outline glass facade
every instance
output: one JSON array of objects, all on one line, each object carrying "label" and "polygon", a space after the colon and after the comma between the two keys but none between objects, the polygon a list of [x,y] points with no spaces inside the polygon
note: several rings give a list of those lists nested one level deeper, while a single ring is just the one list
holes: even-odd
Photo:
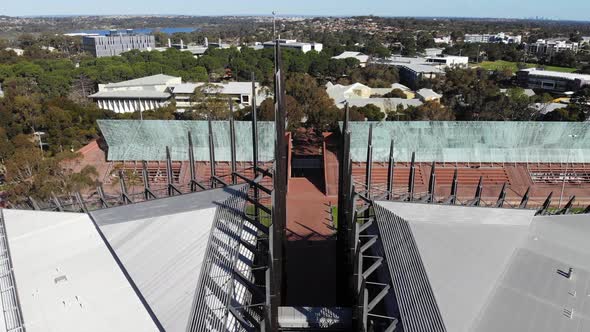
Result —
[{"label": "glass facade", "polygon": [[[196,161],[209,161],[208,121],[149,120],[97,120],[98,124],[108,146],[108,161],[117,161],[166,160],[165,147],[170,147],[172,160],[184,161],[188,159],[188,134],[190,130],[192,136],[194,156]],[[216,161],[230,161],[230,121],[212,121]],[[250,121],[235,121],[236,139],[236,161],[252,161],[252,130]],[[271,161],[274,157],[274,145],[275,135],[274,122],[260,122],[258,124],[258,135],[259,139],[258,152],[260,161]]]},{"label": "glass facade", "polygon": [[350,122],[351,140],[351,156],[353,161],[358,162],[366,161],[369,126],[373,123],[373,160],[383,162],[388,161],[390,142],[394,138],[394,155],[396,162],[410,162],[412,152],[416,152],[416,161],[423,162],[539,162],[546,163],[550,162],[563,163],[569,162],[586,163],[590,162],[590,122],[493,122],[421,121],[401,122],[393,121],[391,122]]}]

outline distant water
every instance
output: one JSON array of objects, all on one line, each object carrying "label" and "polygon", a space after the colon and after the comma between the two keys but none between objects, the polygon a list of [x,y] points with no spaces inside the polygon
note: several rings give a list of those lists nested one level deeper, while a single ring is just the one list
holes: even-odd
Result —
[{"label": "distant water", "polygon": [[[140,34],[147,34],[158,31],[166,34],[183,33],[189,33],[200,29],[197,27],[180,27],[178,28],[167,27],[163,28],[151,28],[133,29],[134,32]],[[81,30],[72,33],[83,33],[94,34],[105,35],[109,34],[110,30]],[[126,29],[117,29],[121,32],[125,32]]]}]

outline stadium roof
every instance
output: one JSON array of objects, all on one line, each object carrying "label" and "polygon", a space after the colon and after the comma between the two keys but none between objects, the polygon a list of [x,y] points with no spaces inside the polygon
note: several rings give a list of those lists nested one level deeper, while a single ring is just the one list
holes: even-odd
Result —
[{"label": "stadium roof", "polygon": [[127,272],[166,331],[186,331],[199,281],[199,276],[205,260],[205,255],[216,213],[216,208],[237,191],[238,187],[227,188],[182,195],[94,211],[90,213]]},{"label": "stadium roof", "polygon": [[2,210],[18,294],[26,331],[128,331],[132,330],[151,331],[158,331],[158,328],[112,256],[87,214],[12,210]]},{"label": "stadium roof", "polygon": [[[428,331],[471,331],[482,332],[505,331],[586,331],[590,326],[590,311],[587,298],[587,284],[590,277],[590,245],[587,240],[590,233],[590,215],[534,217],[534,210],[504,209],[387,202],[376,202],[377,222],[401,315],[405,332],[425,331],[422,327],[429,326]],[[415,297],[417,291],[427,295]]]},{"label": "stadium roof", "polygon": [[252,273],[259,229],[243,218],[249,185],[237,185],[123,205],[86,213],[0,210],[0,281],[3,287],[0,297],[0,307],[4,312],[0,317],[0,331],[16,331],[25,327],[27,331],[162,331],[232,331],[257,330],[264,319],[265,286],[255,285]]},{"label": "stadium roof", "polygon": [[590,162],[590,123],[578,122],[494,122],[416,121],[390,121],[386,122],[350,122],[351,140],[351,159],[356,162],[366,161],[369,126],[373,124],[373,161],[384,162],[388,160],[391,139],[394,139],[394,156],[396,161],[410,161],[412,152],[416,152],[416,161],[425,162],[575,162]]},{"label": "stadium roof", "polygon": [[[188,134],[189,130],[192,136],[194,156],[196,161],[209,161],[208,121],[151,120],[96,120],[108,146],[108,154],[107,159],[111,161],[140,160],[166,160],[165,147],[170,147],[172,160],[188,160]],[[231,161],[229,121],[212,121],[216,161]],[[241,121],[235,121],[236,139],[236,161],[252,161],[252,137],[251,122]],[[274,122],[258,122],[259,150],[259,161],[269,161],[273,159],[274,149]]]}]

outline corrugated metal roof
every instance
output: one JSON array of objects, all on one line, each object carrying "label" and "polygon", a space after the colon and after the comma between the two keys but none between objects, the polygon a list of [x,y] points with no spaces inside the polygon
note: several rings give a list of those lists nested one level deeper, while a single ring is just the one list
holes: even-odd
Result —
[{"label": "corrugated metal roof", "polygon": [[[379,233],[379,237],[385,254],[385,258],[391,279],[387,281],[392,283],[403,326],[404,332],[447,332],[433,288],[429,280],[429,276],[421,257],[421,253],[414,238],[408,221],[403,219],[379,205],[374,206]],[[455,331],[451,329],[447,331]]]},{"label": "corrugated metal roof", "polygon": [[[565,331],[580,332],[590,330],[590,243],[590,215],[570,215],[566,216],[545,216],[535,217],[529,234],[524,244],[516,251],[506,272],[498,282],[486,305],[474,330],[480,332],[506,331],[541,332]],[[572,267],[571,279],[561,273],[567,274]]]},{"label": "corrugated metal roof", "polygon": [[10,210],[4,209],[3,211],[19,297],[27,331],[133,331],[158,331],[157,327],[106,246],[87,214]]},{"label": "corrugated metal roof", "polygon": [[[219,91],[213,91],[221,94],[236,95],[248,95],[252,93],[252,87],[251,82],[228,82],[224,83],[208,83],[214,87],[219,88]],[[176,94],[193,94],[196,88],[201,87],[207,83],[182,83],[184,84],[175,85],[171,87],[171,91]],[[254,83],[258,88],[259,83]]]},{"label": "corrugated metal roof", "polygon": [[590,162],[590,122],[499,122],[418,121],[389,121],[385,122],[351,122],[349,127],[352,134],[351,141],[351,156],[354,162],[366,161],[366,155],[369,125],[373,123],[373,160],[384,162],[388,160],[391,139],[394,139],[394,156],[396,161],[410,161],[412,152],[416,152],[416,161],[425,162],[577,162]]},{"label": "corrugated metal roof", "polygon": [[115,88],[136,86],[153,85],[164,85],[171,80],[175,79],[179,80],[182,78],[173,76],[161,74],[158,74],[139,78],[120,82],[115,83],[111,83],[105,84],[105,88]]},{"label": "corrugated metal roof", "polygon": [[[539,332],[566,331],[581,332],[590,329],[590,301],[587,296],[590,290],[590,221],[590,215],[547,216],[533,217],[534,211],[526,210],[449,206],[413,203],[378,202],[377,211],[384,208],[408,221],[445,324],[449,331],[473,331],[477,332],[510,331]],[[382,241],[384,246],[397,248],[399,241]],[[386,222],[378,216],[379,227]],[[410,286],[406,291],[411,293],[417,291]]]},{"label": "corrugated metal roof", "polygon": [[[528,234],[529,225],[536,211],[531,210],[476,208],[472,207],[390,202],[376,203],[407,221],[416,244],[446,327],[449,332],[472,331],[472,326],[497,281],[506,269],[515,249],[523,243]],[[380,228],[385,228],[388,221],[377,220]],[[398,246],[393,242],[387,242],[385,246]]]},{"label": "corrugated metal roof", "polygon": [[167,92],[162,92],[154,90],[126,90],[122,91],[100,91],[87,97],[97,99],[111,98],[113,99],[124,98],[150,99],[167,99],[171,97],[171,94]]},{"label": "corrugated metal roof", "polygon": [[[192,136],[194,156],[196,161],[209,161],[208,121],[152,120],[97,120],[99,127],[108,145],[108,161],[135,160],[165,160],[165,149],[168,145],[171,150],[171,159],[176,160],[188,160],[188,134],[189,130]],[[236,135],[236,157],[238,161],[252,161],[252,138],[251,121],[235,121]],[[229,121],[212,121],[216,161],[230,161],[230,140]],[[259,161],[271,161],[274,157],[274,122],[258,122],[259,150]]]},{"label": "corrugated metal roof", "polygon": [[215,218],[217,206],[237,191],[237,186],[221,189],[188,194],[95,211],[90,213],[119,259],[166,331],[182,331],[186,330],[199,281],[199,275],[204,262],[209,238]]}]

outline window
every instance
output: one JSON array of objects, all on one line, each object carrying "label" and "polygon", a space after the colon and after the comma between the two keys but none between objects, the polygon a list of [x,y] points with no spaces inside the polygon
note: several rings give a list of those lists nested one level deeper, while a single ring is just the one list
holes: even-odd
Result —
[{"label": "window", "polygon": [[250,102],[249,97],[248,95],[242,95],[242,103],[248,104]]}]

